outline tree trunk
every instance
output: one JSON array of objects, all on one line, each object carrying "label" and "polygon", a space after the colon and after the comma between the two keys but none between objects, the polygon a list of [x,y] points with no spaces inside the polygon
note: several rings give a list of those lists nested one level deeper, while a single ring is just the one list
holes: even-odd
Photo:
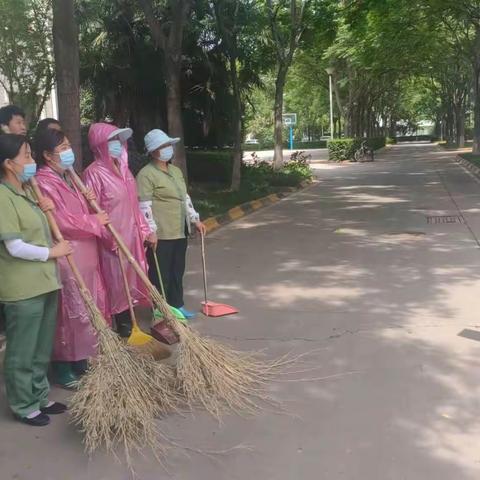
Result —
[{"label": "tree trunk", "polygon": [[288,66],[284,65],[280,65],[277,74],[275,95],[274,112],[274,143],[275,141],[274,152],[273,165],[276,170],[280,169],[283,165],[283,96]]},{"label": "tree trunk", "polygon": [[184,141],[184,133],[182,115],[182,99],[180,82],[181,70],[180,60],[174,57],[179,57],[181,60],[181,54],[177,55],[171,55],[175,58],[167,57],[165,60],[165,65],[167,96],[166,94],[167,104],[168,132],[170,137],[177,137],[181,139],[175,146],[175,154],[173,163],[181,169],[185,179],[188,185],[188,175],[186,157],[186,153]]},{"label": "tree trunk", "polygon": [[472,152],[477,154],[480,153],[480,65],[477,65],[474,69],[474,83],[473,88],[474,110],[474,115],[473,138],[473,145]]},{"label": "tree trunk", "polygon": [[[155,18],[154,2],[150,0],[138,0],[141,6],[157,48],[162,50],[164,57],[164,64],[167,92],[168,134],[172,137],[180,137],[180,142],[176,145],[174,163],[182,170],[186,182],[188,182],[186,156],[184,141],[184,133],[182,115],[181,74],[182,57],[183,33],[188,14],[191,8],[191,0],[178,0],[169,2],[172,11],[170,20],[163,24]],[[169,27],[167,34],[165,27],[168,23]]]},{"label": "tree trunk", "polygon": [[230,56],[230,71],[234,97],[235,104],[234,113],[234,148],[232,173],[231,190],[238,191],[240,187],[241,181],[242,149],[242,139],[243,135],[242,120],[242,107],[241,94],[239,84],[237,68],[237,58],[234,56]]},{"label": "tree trunk", "polygon": [[456,145],[460,148],[464,148],[465,144],[465,112],[463,104],[457,104],[455,107],[455,135]]},{"label": "tree trunk", "polygon": [[74,0],[53,0],[53,39],[58,100],[59,120],[63,129],[70,141],[76,157],[75,165],[78,170],[82,170],[82,159],[80,113],[79,51],[78,28],[75,18]]},{"label": "tree trunk", "polygon": [[473,58],[473,90],[474,112],[473,141],[473,145],[472,152],[477,154],[480,153],[480,50],[480,26],[477,25],[475,29],[475,50]]}]

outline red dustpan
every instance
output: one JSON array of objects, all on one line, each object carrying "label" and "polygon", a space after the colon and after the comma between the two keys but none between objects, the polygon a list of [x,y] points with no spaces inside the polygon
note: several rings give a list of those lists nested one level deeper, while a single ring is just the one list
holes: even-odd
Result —
[{"label": "red dustpan", "polygon": [[204,235],[201,231],[201,245],[202,261],[203,271],[204,293],[204,302],[202,302],[202,311],[204,315],[211,317],[218,317],[238,313],[238,309],[226,304],[224,304],[208,301],[207,283],[206,261]]}]

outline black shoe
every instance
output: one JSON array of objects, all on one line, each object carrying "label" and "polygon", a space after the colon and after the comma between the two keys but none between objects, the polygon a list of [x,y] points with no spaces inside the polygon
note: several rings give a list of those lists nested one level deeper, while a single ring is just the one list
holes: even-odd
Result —
[{"label": "black shoe", "polygon": [[17,415],[16,419],[23,423],[27,424],[27,425],[39,427],[48,425],[50,423],[50,419],[49,416],[44,413],[41,413],[36,416],[32,418],[22,417],[18,417]]},{"label": "black shoe", "polygon": [[127,324],[121,324],[117,326],[117,332],[121,338],[126,338],[130,337],[132,330],[132,326]]},{"label": "black shoe", "polygon": [[51,405],[40,409],[42,413],[42,414],[53,415],[61,414],[65,412],[67,410],[67,406],[59,402],[55,402]]}]

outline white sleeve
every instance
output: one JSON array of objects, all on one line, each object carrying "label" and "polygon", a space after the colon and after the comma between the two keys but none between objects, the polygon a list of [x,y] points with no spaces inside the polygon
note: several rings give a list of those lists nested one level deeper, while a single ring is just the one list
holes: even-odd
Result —
[{"label": "white sleeve", "polygon": [[26,260],[43,262],[47,261],[49,257],[50,249],[46,247],[37,246],[23,242],[21,239],[13,239],[9,240],[5,240],[5,245],[10,255],[14,257]]},{"label": "white sleeve", "polygon": [[200,221],[200,216],[199,214],[194,208],[191,198],[187,192],[185,202],[186,204],[187,216],[191,224],[192,223],[196,223]]},{"label": "white sleeve", "polygon": [[139,203],[139,207],[152,232],[156,232],[157,230],[157,226],[155,221],[153,217],[152,208],[152,201],[140,201]]}]

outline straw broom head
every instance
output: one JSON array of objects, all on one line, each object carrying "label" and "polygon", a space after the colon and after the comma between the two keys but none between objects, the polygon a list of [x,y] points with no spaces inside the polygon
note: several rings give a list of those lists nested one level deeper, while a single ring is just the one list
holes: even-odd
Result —
[{"label": "straw broom head", "polygon": [[90,453],[102,447],[113,454],[117,446],[123,447],[127,464],[132,469],[132,453],[150,447],[160,461],[165,453],[165,446],[160,443],[155,419],[159,416],[175,410],[179,399],[174,387],[174,374],[171,367],[157,363],[151,356],[137,354],[122,342],[118,336],[108,328],[99,310],[92,301],[87,304],[91,315],[92,323],[98,331],[98,354],[92,361],[89,369],[80,381],[79,388],[72,397],[70,410],[73,422],[83,431],[86,450]]},{"label": "straw broom head", "polygon": [[252,355],[236,351],[214,340],[201,336],[196,332],[173,317],[166,303],[154,287],[150,291],[154,304],[162,313],[167,322],[175,331],[180,339],[178,351],[176,370],[176,386],[191,408],[199,404],[216,417],[220,418],[222,411],[228,409],[236,412],[253,413],[259,408],[262,402],[271,402],[264,388],[266,383],[272,376],[272,367],[255,360]]}]

